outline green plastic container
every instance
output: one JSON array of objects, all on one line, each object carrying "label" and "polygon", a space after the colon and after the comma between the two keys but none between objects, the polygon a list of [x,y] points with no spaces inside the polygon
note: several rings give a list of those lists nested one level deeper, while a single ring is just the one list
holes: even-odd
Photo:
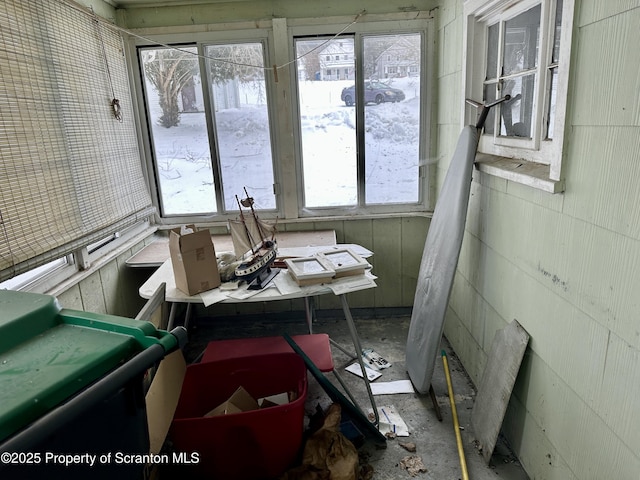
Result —
[{"label": "green plastic container", "polygon": [[29,293],[0,290],[0,444],[16,432],[49,412],[67,399],[153,345],[160,345],[166,354],[178,348],[178,341],[174,335],[155,328],[151,323],[120,317],[66,309],[62,309],[54,297]]}]

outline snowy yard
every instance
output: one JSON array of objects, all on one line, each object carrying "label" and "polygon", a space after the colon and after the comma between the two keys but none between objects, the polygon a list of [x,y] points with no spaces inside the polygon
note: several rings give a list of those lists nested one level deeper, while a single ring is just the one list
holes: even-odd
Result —
[{"label": "snowy yard", "polygon": [[[341,88],[352,85],[354,81],[302,81],[300,85],[301,134],[306,206],[354,205],[356,201],[356,158],[355,107],[346,107],[340,98]],[[406,99],[398,103],[369,104],[365,109],[366,203],[415,202],[418,198],[419,79],[412,77],[392,80],[392,86],[405,91]],[[240,90],[241,108],[221,109],[215,113],[216,134],[227,209],[236,209],[235,197],[246,186],[260,208],[275,208],[275,199],[272,193],[273,179],[269,128],[266,105],[252,103],[256,89]],[[216,211],[215,193],[207,126],[203,108],[198,112],[181,114],[180,125],[167,129],[154,123],[153,132],[157,167],[165,214],[205,213]],[[160,116],[157,101],[151,98],[152,118]]]}]

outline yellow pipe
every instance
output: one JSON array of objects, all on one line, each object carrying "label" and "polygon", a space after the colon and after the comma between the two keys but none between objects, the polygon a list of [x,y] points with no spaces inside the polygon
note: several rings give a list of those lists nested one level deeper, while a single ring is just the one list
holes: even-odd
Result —
[{"label": "yellow pipe", "polygon": [[462,474],[462,480],[469,480],[464,451],[462,441],[455,402],[452,384],[451,380],[446,352],[443,350],[441,351],[447,383],[449,396],[452,412],[454,426],[454,430],[456,435],[457,445],[459,455]]}]

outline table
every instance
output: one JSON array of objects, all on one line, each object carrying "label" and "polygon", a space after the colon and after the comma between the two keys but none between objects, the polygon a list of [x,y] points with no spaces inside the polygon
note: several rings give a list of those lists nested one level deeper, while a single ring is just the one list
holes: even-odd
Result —
[{"label": "table", "polygon": [[[277,237],[279,248],[293,248],[311,246],[324,246],[336,244],[336,237],[335,230],[317,230],[309,231],[278,232]],[[170,258],[169,244],[169,240],[168,236],[158,238],[127,259],[125,263],[128,267],[139,268],[157,268],[165,261]],[[216,252],[233,251],[233,247],[231,236],[227,234],[212,234],[211,237]]]},{"label": "table", "polygon": [[[176,288],[171,260],[166,260],[139,289],[139,293],[142,298],[149,299],[164,282],[166,287],[165,300],[171,304],[168,329],[172,328],[175,321],[176,306],[181,303],[187,305],[185,327],[187,327],[192,304],[202,304],[209,306],[218,303],[242,303],[283,300],[301,298],[305,299],[305,314],[309,333],[312,333],[313,314],[309,299],[318,295],[334,294],[339,296],[355,351],[361,354],[354,355],[332,340],[332,344],[358,360],[363,373],[366,372],[361,353],[362,349],[359,337],[346,298],[347,293],[376,287],[375,276],[368,270],[365,274],[343,277],[328,284],[299,286],[291,279],[287,270],[282,270],[267,287],[261,290],[247,290],[245,286],[237,290],[224,291],[223,286],[203,293],[191,296]],[[352,243],[326,246],[279,248],[277,253],[282,257],[308,256],[321,251],[347,247],[365,258],[372,255],[371,251]],[[364,380],[375,418],[375,425],[379,423],[378,413],[367,375],[362,375]]]}]

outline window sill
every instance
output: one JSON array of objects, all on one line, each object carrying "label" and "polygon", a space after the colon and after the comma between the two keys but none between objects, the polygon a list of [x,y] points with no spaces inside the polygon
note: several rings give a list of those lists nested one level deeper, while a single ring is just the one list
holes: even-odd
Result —
[{"label": "window sill", "polygon": [[564,180],[550,180],[550,166],[529,161],[503,157],[487,154],[477,153],[475,165],[478,170],[487,174],[532,187],[550,193],[560,193],[564,191]]}]

